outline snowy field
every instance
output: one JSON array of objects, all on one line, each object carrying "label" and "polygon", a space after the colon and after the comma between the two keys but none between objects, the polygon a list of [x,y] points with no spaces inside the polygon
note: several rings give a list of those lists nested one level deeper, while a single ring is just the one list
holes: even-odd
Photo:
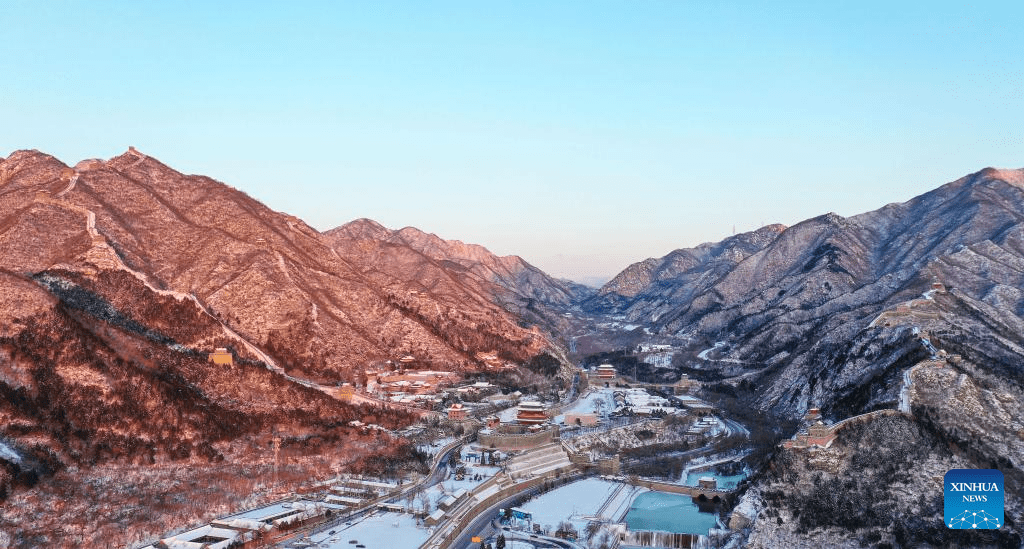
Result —
[{"label": "snowy field", "polygon": [[395,513],[376,513],[351,526],[341,526],[335,530],[335,534],[323,533],[312,536],[311,540],[315,543],[314,547],[325,549],[352,549],[360,545],[368,549],[417,549],[429,538],[429,530],[416,526],[416,520],[412,515]]},{"label": "snowy field", "polygon": [[685,413],[685,411],[671,406],[668,400],[662,397],[650,394],[644,389],[634,388],[628,389],[617,389],[624,394],[625,400],[625,407],[630,407],[635,411],[643,409],[650,410],[662,410],[668,413]]},{"label": "snowy field", "polygon": [[672,364],[671,364],[674,353],[672,352],[660,352],[649,354],[642,359],[643,362],[651,365],[656,368],[661,368],[665,369],[672,368]]},{"label": "snowy field", "polygon": [[14,463],[21,463],[21,459],[20,455],[15,452],[12,448],[0,441],[0,458],[10,461]]},{"label": "snowy field", "polygon": [[596,516],[608,499],[614,495],[622,483],[593,478],[589,478],[568,484],[546,493],[526,503],[522,508],[533,515],[533,523],[556,528],[561,521],[566,520],[570,521],[578,531],[583,531],[590,520],[583,518]]},{"label": "snowy field", "polygon": [[512,406],[503,410],[496,414],[499,418],[501,422],[507,423],[514,422],[516,419],[518,410],[516,406]]},{"label": "snowy field", "polygon": [[[536,546],[528,542],[524,541],[515,540],[511,538],[511,534],[505,531],[506,541],[505,549],[536,549]],[[494,545],[494,541],[492,538],[491,542],[492,548]],[[473,546],[474,549],[478,546]],[[517,534],[520,535],[525,535],[523,534]]]},{"label": "snowy field", "polygon": [[[605,416],[610,413],[627,407],[636,412],[644,412],[649,413],[655,410],[662,410],[668,413],[685,413],[685,411],[671,406],[668,400],[662,397],[654,395],[641,388],[592,388],[571,407],[567,409],[564,413],[593,413]],[[615,393],[621,394],[623,401],[623,406],[616,406]],[[564,423],[564,414],[554,417],[555,423]]]},{"label": "snowy field", "polygon": [[432,456],[436,455],[440,450],[442,448],[455,440],[455,437],[444,437],[446,438],[439,439],[429,443],[420,444],[416,446],[417,450]]},{"label": "snowy field", "polygon": [[615,405],[611,388],[602,388],[598,389],[590,389],[582,396],[569,408],[563,411],[563,414],[554,417],[554,423],[564,424],[564,413],[572,413],[605,415],[615,409]]}]

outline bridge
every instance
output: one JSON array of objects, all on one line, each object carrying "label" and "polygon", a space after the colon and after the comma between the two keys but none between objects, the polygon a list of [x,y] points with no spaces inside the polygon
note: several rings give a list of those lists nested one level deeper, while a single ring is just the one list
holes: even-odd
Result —
[{"label": "bridge", "polygon": [[727,491],[710,489],[663,482],[646,479],[636,478],[631,478],[629,483],[636,486],[642,486],[652,490],[657,491],[689,495],[695,499],[701,499],[701,497],[709,501],[721,501],[730,493]]}]

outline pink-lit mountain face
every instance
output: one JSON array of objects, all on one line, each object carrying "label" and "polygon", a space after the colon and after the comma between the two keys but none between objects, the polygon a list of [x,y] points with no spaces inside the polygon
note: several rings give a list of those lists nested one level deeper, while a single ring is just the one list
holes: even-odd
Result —
[{"label": "pink-lit mountain face", "polygon": [[[183,175],[151,158],[131,152],[104,162],[87,160],[71,170],[54,158],[36,152],[16,152],[3,163],[3,230],[0,251],[8,271],[33,274],[59,266],[90,275],[108,269],[130,271],[155,291],[170,291],[187,298],[285,369],[332,381],[343,379],[369,362],[413,354],[426,364],[453,367],[473,367],[466,354],[471,342],[459,340],[461,332],[480,334],[513,356],[524,359],[547,344],[530,330],[518,327],[516,318],[486,299],[435,305],[429,291],[418,295],[411,314],[407,288],[385,287],[366,272],[389,274],[387,269],[358,263],[334,250],[338,238],[327,238],[295,217],[273,211],[241,192],[206,177]],[[466,318],[449,319],[455,305]]]},{"label": "pink-lit mountain face", "polygon": [[468,298],[482,300],[487,303],[496,303],[525,322],[539,324],[557,331],[563,321],[551,312],[569,309],[594,290],[570,281],[555,279],[517,256],[498,256],[481,246],[454,240],[446,240],[412,227],[392,231],[371,220],[359,219],[324,233],[334,248],[354,265],[360,265],[367,276],[376,278],[383,284],[397,284],[410,290],[427,292],[441,299],[453,300],[456,304]]},{"label": "pink-lit mountain face", "polygon": [[[184,175],[135,150],[111,159],[83,161],[73,167],[38,151],[17,151],[0,162],[0,440],[4,445],[0,486],[8,486],[24,468],[5,452],[9,449],[39,472],[107,462],[148,464],[184,459],[232,460],[224,445],[247,436],[264,436],[273,428],[292,436],[338,438],[337,428],[363,413],[296,379],[331,384],[355,380],[368,365],[412,355],[416,366],[462,371],[482,368],[475,354],[495,352],[508,361],[523,362],[551,347],[545,333],[499,303],[506,290],[454,261],[435,260],[405,244],[387,244],[325,236],[294,217],[274,211],[241,192],[207,177]],[[236,359],[233,366],[213,365],[205,356],[216,347],[229,347]],[[375,420],[396,425],[406,419],[398,415]],[[414,266],[420,276],[405,271]]]}]

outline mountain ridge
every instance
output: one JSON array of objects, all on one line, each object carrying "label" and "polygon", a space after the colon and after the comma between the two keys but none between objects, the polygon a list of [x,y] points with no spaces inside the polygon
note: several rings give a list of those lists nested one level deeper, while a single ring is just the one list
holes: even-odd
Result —
[{"label": "mountain ridge", "polygon": [[[1007,468],[1010,490],[1023,467],[1020,417],[1024,319],[1024,171],[986,168],[908,200],[850,217],[827,213],[787,227],[774,225],[632,264],[598,291],[588,291],[550,277],[518,256],[496,256],[482,246],[447,240],[411,227],[393,230],[364,218],[321,233],[294,216],[274,211],[240,191],[205,176],[185,175],[134,149],[107,160],[84,160],[71,167],[39,151],[16,151],[0,161],[0,478],[0,496],[33,485],[33,474],[115,464],[144,471],[178,462],[200,471],[207,465],[256,466],[265,459],[270,433],[281,435],[296,457],[312,462],[325,452],[390,451],[398,439],[363,440],[361,450],[345,445],[353,419],[397,428],[410,420],[401,410],[358,408],[330,397],[321,387],[359,379],[359,370],[410,356],[414,367],[480,372],[487,368],[476,355],[495,352],[503,361],[522,363],[543,352],[564,356],[556,342],[570,324],[565,313],[581,309],[597,317],[620,316],[674,343],[679,351],[667,376],[684,373],[701,382],[706,398],[724,396],[772,415],[795,419],[816,406],[832,421],[898,405],[908,415],[888,427],[928,429],[927,438],[968,450],[975,465],[987,465],[977,455]],[[966,422],[949,380],[971,391],[971,406],[989,400],[993,413]],[[215,347],[227,347],[235,359],[231,367],[214,366],[204,354]],[[942,362],[936,367],[908,381],[921,361]]]},{"label": "mountain ridge", "polygon": [[[662,334],[726,343],[725,358],[763,366],[752,378],[768,385],[756,397],[761,406],[798,415],[813,402],[838,401],[857,391],[856,379],[830,370],[851,368],[833,357],[822,363],[824,349],[863,345],[874,336],[868,325],[878,314],[925,291],[934,279],[972,299],[985,299],[995,288],[1022,283],[1019,268],[1024,252],[1024,170],[983,169],[911,199],[847,218],[830,213],[800,222],[780,232],[773,240],[717,273],[706,261],[699,266],[703,279],[679,275],[651,281],[624,294],[610,284],[583,305],[590,313],[621,314],[632,322],[649,323]],[[726,376],[752,372],[731,364],[690,361],[692,367],[719,370]],[[1002,303],[1015,318],[1024,312],[1024,303],[1018,295],[1001,292]],[[889,392],[880,387],[874,401],[880,403]],[[981,272],[966,265],[985,263]],[[887,370],[888,365],[876,363],[871,369]],[[675,258],[671,253],[659,261],[666,263]],[[832,378],[838,386],[820,382]]]},{"label": "mountain ridge", "polygon": [[395,230],[389,229],[373,220],[362,218],[347,223],[323,233],[333,242],[337,243],[342,240],[371,240],[395,244],[403,244],[433,260],[457,265],[484,282],[496,284],[524,300],[536,300],[545,305],[561,309],[570,308],[584,295],[591,291],[584,286],[549,276],[517,255],[498,256],[479,244],[468,244],[458,240],[447,240],[435,235],[410,226]]},{"label": "mountain ridge", "polygon": [[[228,346],[247,373],[302,392],[305,384],[355,382],[365,367],[414,356],[418,366],[477,372],[485,367],[475,354],[496,351],[506,360],[522,363],[544,350],[557,351],[546,336],[494,301],[487,286],[472,294],[461,270],[435,265],[436,275],[451,282],[451,291],[441,296],[427,292],[413,295],[392,275],[365,272],[358,255],[339,254],[323,235],[292,215],[275,212],[239,190],[203,176],[181,174],[152,157],[133,149],[109,159],[80,161],[72,168],[49,154],[29,150],[13,152],[0,161],[0,338],[0,390],[46,395],[47,387],[32,380],[67,375],[84,381],[111,367],[147,386],[164,383],[151,376],[163,370],[146,357],[159,356],[174,380],[187,371],[209,369],[204,356],[216,346]],[[68,418],[75,413],[56,402],[11,397],[0,411],[45,434],[53,427],[33,410],[56,403],[49,413]],[[53,359],[30,340],[48,338],[53,325],[82,341],[86,350]],[[192,382],[191,400],[214,402],[231,387]],[[336,417],[351,417],[345,406],[324,395],[311,400]],[[231,398],[230,409],[256,406],[255,394]],[[81,398],[99,384],[72,384],[71,394]],[[79,460],[53,441],[47,444],[62,460]],[[207,455],[216,455],[202,435],[192,435]],[[17,443],[23,435],[5,428],[0,434]],[[134,438],[160,438],[142,427]],[[91,426],[81,431],[103,444]],[[133,422],[149,411],[130,411]],[[283,415],[298,402],[281,405]]]},{"label": "mountain ridge", "polygon": [[[77,183],[67,185],[58,172],[70,169],[51,156],[50,174],[58,176],[45,190],[95,212],[97,232],[106,238],[127,266],[144,274],[154,285],[196,295],[211,310],[240,308],[239,297],[230,295],[254,284],[269,292],[270,284],[294,288],[287,297],[292,306],[283,308],[279,298],[272,309],[264,306],[256,319],[238,315],[238,330],[261,345],[268,343],[266,331],[282,325],[288,314],[306,316],[311,323],[319,313],[334,321],[334,329],[356,329],[357,351],[386,359],[368,334],[376,330],[362,328],[333,304],[340,295],[329,298],[314,286],[340,284],[349,288],[349,295],[360,295],[361,304],[348,304],[374,307],[371,302],[390,299],[345,258],[338,255],[317,231],[294,216],[273,212],[247,195],[204,176],[184,176],[149,156],[131,150],[107,161],[90,163],[72,177]],[[463,362],[460,351],[446,352],[435,342],[428,353],[448,361]],[[162,234],[166,226],[186,229],[172,234]],[[329,368],[340,373],[341,366],[336,359]],[[15,162],[30,152],[12,154]],[[305,301],[305,314],[295,307]],[[309,349],[298,354],[309,358]],[[253,304],[245,304],[251,314]]]}]

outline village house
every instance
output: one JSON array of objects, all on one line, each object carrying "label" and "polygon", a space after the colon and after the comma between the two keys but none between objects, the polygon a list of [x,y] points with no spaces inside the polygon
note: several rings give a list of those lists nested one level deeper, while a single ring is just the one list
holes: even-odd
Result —
[{"label": "village house", "polygon": [[698,487],[704,489],[713,490],[717,490],[717,481],[714,477],[707,476],[699,478],[698,483]]},{"label": "village house", "polygon": [[462,403],[455,403],[447,408],[447,418],[451,421],[465,421],[468,417],[467,415],[468,411]]}]

